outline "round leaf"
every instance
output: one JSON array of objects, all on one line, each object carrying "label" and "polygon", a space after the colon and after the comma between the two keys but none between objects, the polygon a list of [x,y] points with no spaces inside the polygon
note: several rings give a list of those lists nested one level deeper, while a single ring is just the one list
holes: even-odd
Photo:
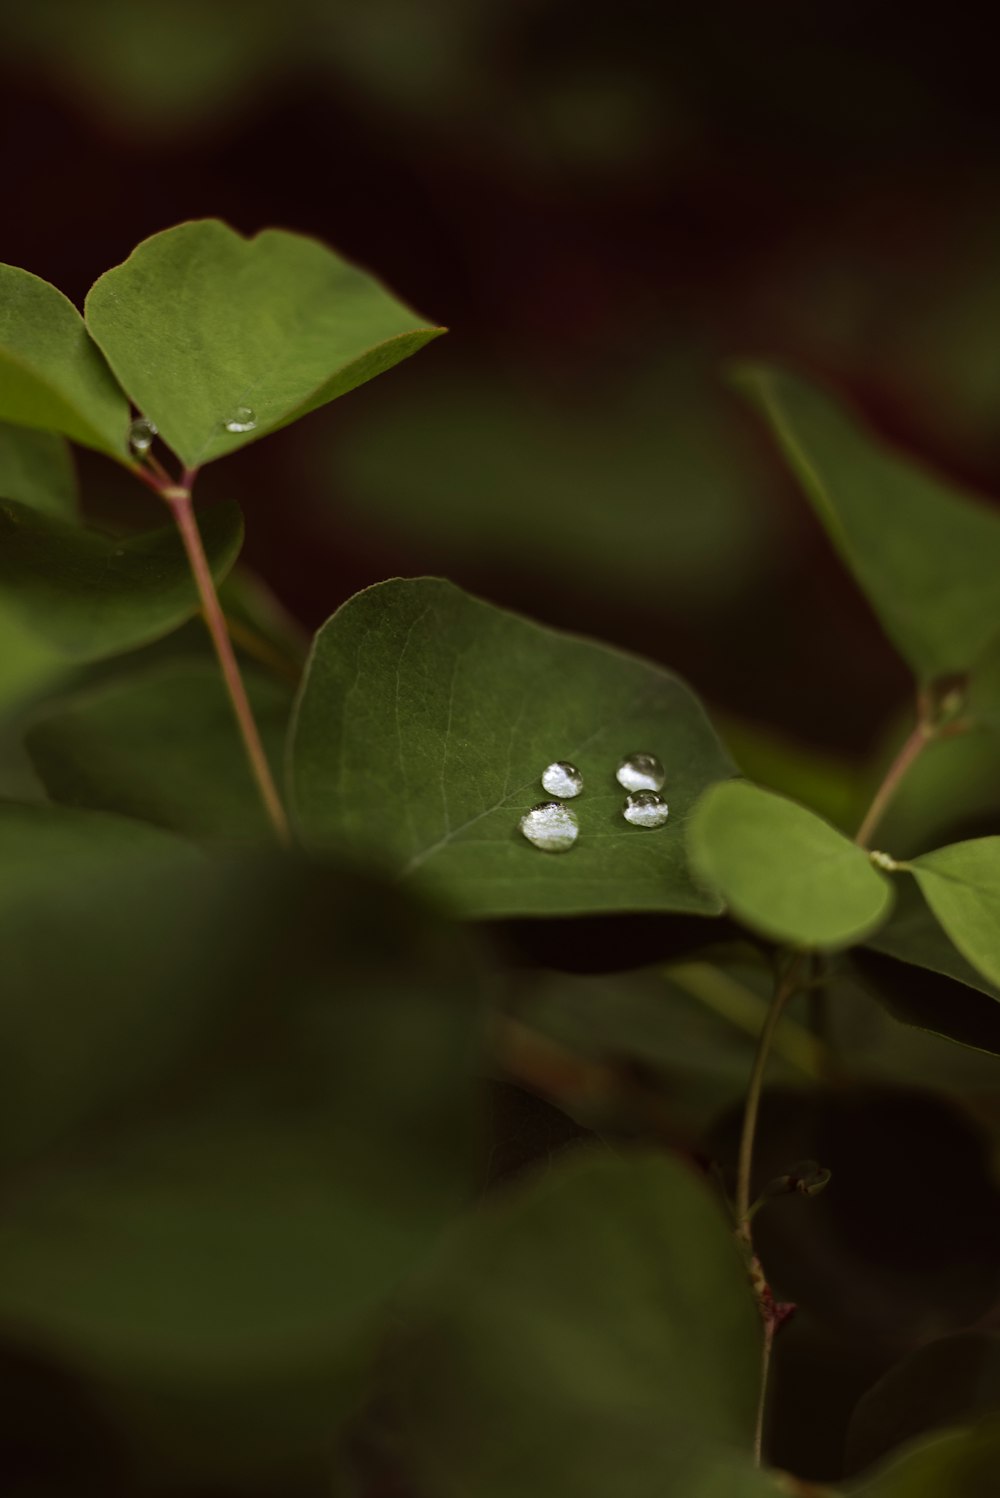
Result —
[{"label": "round leaf", "polygon": [[687,833],[693,866],[708,888],[716,892],[739,920],[770,939],[802,947],[824,949],[848,945],[873,932],[889,914],[893,893],[890,882],[872,866],[866,853],[815,814],[778,795],[740,780],[710,788],[696,808]]},{"label": "round leaf", "polygon": [[0,419],[24,426],[57,432],[124,462],[129,462],[126,440],[129,417],[128,402],[90,336],[78,311],[55,287],[22,269],[0,264]]},{"label": "round leaf", "polygon": [[282,427],[393,366],[442,332],[392,297],[375,279],[312,239],[270,228],[248,240],[217,220],[184,223],[143,241],[123,264],[107,272],[94,285],[86,301],[86,323],[130,397],[188,467],[196,467]]},{"label": "round leaf", "polygon": [[[549,630],[469,596],[445,581],[391,581],[353,597],[318,634],[293,723],[290,763],[296,820],[303,839],[313,847],[348,846],[441,898],[460,913],[479,917],[646,910],[718,913],[719,902],[692,884],[680,827],[704,786],[733,770],[698,701],[678,679],[653,664],[591,642]],[[547,798],[539,777],[555,759],[569,759],[584,775],[585,792],[570,804],[581,825],[577,842],[567,854],[543,853],[518,831],[521,814]],[[620,758],[635,750],[652,750],[666,765],[667,823],[653,830],[630,826],[621,815],[626,794],[614,777]]]},{"label": "round leaf", "polygon": [[951,845],[913,860],[908,865],[935,915],[959,951],[990,984],[1000,985],[1000,837],[986,837]]},{"label": "round leaf", "polygon": [[[94,660],[125,651],[163,636],[198,612],[198,596],[181,542],[173,525],[154,532],[116,538],[82,528],[10,501],[0,503],[0,616],[69,660]],[[213,507],[198,518],[205,546],[215,579],[223,577],[235,560],[243,540],[242,516],[234,504]]]}]

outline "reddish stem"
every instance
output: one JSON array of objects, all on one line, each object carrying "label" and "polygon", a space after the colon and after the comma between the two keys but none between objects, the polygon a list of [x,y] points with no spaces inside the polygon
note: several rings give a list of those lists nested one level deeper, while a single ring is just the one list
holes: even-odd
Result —
[{"label": "reddish stem", "polygon": [[896,756],[874,796],[855,837],[855,841],[861,848],[867,848],[872,836],[904,778],[932,737],[922,722],[918,722]]}]

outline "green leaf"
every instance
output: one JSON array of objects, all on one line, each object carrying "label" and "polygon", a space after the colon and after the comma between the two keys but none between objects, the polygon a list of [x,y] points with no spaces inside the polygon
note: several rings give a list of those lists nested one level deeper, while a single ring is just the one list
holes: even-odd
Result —
[{"label": "green leaf", "polygon": [[[202,841],[234,843],[265,839],[271,835],[218,668],[212,663],[179,663],[162,666],[99,686],[61,705],[30,728],[26,744],[38,775],[52,800],[66,805],[119,812]],[[244,678],[254,715],[273,769],[278,774],[292,698],[290,687],[276,683],[259,672],[244,669]]]},{"label": "green leaf", "polygon": [[[188,467],[196,467],[290,423],[398,363],[441,333],[393,297],[373,278],[312,239],[270,228],[248,240],[217,220],[185,223],[144,240],[124,263],[99,278],[86,301],[86,323],[130,397]],[[254,427],[239,433],[225,429],[243,407],[253,413]]]},{"label": "green leaf", "polygon": [[720,1210],[694,1172],[666,1157],[601,1158],[587,1152],[495,1202],[458,1236],[408,1302],[401,1345],[393,1350],[393,1384],[401,1405],[404,1461],[439,1498],[508,1498],[515,1491],[523,1498],[647,1498],[650,1493],[716,1492],[713,1476],[745,1453],[749,1469],[760,1333],[745,1270]]},{"label": "green leaf", "polygon": [[327,1451],[332,1431],[353,1403],[389,1296],[467,1197],[478,1143],[474,1074],[479,1022],[475,974],[454,934],[357,870],[314,869],[290,858],[239,864],[211,863],[168,834],[120,819],[53,808],[0,809],[0,1040],[5,1078],[0,1104],[0,1162],[6,1174],[0,1216],[0,1325],[5,1335],[86,1377],[132,1431],[134,1445],[151,1429],[166,1452],[165,1470],[187,1463],[202,1481],[216,1462],[260,1482],[259,1464]]},{"label": "green leaf", "polygon": [[1000,985],[1000,837],[986,837],[951,845],[911,860],[908,865],[930,907],[957,949],[990,984]]},{"label": "green leaf", "polygon": [[741,922],[770,939],[802,947],[825,949],[848,945],[873,932],[888,915],[893,896],[891,883],[873,867],[866,853],[815,814],[774,793],[740,780],[710,788],[696,808],[687,831],[692,865],[707,887],[717,893]]},{"label": "green leaf", "polygon": [[1000,517],[868,434],[830,398],[793,376],[774,368],[750,366],[738,373],[737,379],[764,415],[830,537],[880,619],[886,632],[922,683],[968,671],[997,628],[1000,611]]},{"label": "green leaf", "polygon": [[127,448],[128,404],[75,307],[55,287],[22,269],[0,264],[0,419],[19,425],[56,432],[126,463],[130,461]]},{"label": "green leaf", "polygon": [[1000,991],[983,978],[954,946],[925,902],[916,883],[899,882],[897,900],[891,919],[861,947],[851,951],[851,962],[866,987],[877,997],[895,1018],[970,1047],[1000,1054]]},{"label": "green leaf", "polygon": [[77,489],[76,476],[68,447],[62,439],[50,433],[0,423],[0,499],[13,500],[50,514],[70,519],[75,517],[77,508]]},{"label": "green leaf", "polygon": [[916,1443],[869,1477],[838,1491],[846,1498],[995,1498],[997,1472],[1000,1468],[1000,1422],[988,1421],[981,1428],[965,1431],[951,1431]]},{"label": "green leaf", "polygon": [[852,1472],[865,1468],[908,1440],[936,1429],[967,1425],[987,1414],[1000,1414],[1000,1336],[972,1331],[930,1342],[894,1365],[863,1397],[853,1413],[848,1435],[848,1467]]},{"label": "green leaf", "polygon": [[[198,611],[198,599],[182,545],[174,527],[127,537],[112,537],[59,520],[13,502],[0,503],[0,616],[71,661],[92,660],[125,651],[167,634]],[[234,504],[213,507],[198,518],[213,575],[221,579],[232,565],[243,541],[242,516]]]},{"label": "green leaf", "polygon": [[[308,846],[349,847],[435,895],[463,915],[482,917],[646,910],[718,913],[719,902],[696,888],[688,872],[680,828],[699,792],[733,769],[698,702],[679,680],[651,663],[576,637],[557,633],[472,598],[443,580],[391,580],[349,600],[318,634],[293,723],[290,764],[296,822]],[[518,829],[522,813],[547,798],[539,779],[546,765],[567,758],[582,771],[586,789],[571,805],[581,824],[578,842],[566,855],[545,854],[528,843]],[[666,765],[670,819],[655,830],[632,827],[621,817],[625,797],[614,772],[624,754],[652,750]]]}]

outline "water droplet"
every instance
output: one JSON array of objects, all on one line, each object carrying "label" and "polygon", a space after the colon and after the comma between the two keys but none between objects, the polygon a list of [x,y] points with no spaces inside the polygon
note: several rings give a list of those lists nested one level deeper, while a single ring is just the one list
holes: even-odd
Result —
[{"label": "water droplet", "polygon": [[232,415],[224,423],[224,427],[227,432],[235,434],[247,432],[253,430],[257,424],[256,414],[252,408],[241,405],[236,408]]},{"label": "water droplet", "polygon": [[158,433],[158,428],[153,422],[145,418],[138,418],[131,423],[128,433],[128,447],[133,456],[142,458],[149,452]]},{"label": "water droplet", "polygon": [[537,805],[521,817],[519,825],[521,831],[527,840],[543,851],[556,853],[568,851],[576,841],[579,831],[579,826],[575,813],[559,802],[545,802]]},{"label": "water droplet", "polygon": [[564,799],[570,799],[580,794],[584,787],[582,774],[574,765],[565,761],[558,761],[550,764],[542,774],[541,783],[546,792]]},{"label": "water droplet", "polygon": [[668,805],[657,792],[649,790],[641,790],[631,793],[626,799],[623,814],[626,820],[633,825],[646,828],[654,828],[662,826],[668,819]]},{"label": "water droplet", "polygon": [[647,752],[634,752],[622,759],[616,771],[616,779],[627,791],[658,791],[663,787],[666,776],[662,763],[654,754]]}]

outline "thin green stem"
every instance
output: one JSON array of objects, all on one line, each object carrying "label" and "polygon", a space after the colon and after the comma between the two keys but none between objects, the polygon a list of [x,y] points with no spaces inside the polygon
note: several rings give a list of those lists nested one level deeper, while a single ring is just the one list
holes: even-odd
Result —
[{"label": "thin green stem", "polygon": [[290,846],[291,834],[284,807],[276,787],[247,695],[193,510],[189,484],[163,486],[159,491],[173,513],[198,591],[203,615],[218,658],[220,668],[244,745],[251,772],[269,820],[280,844]]},{"label": "thin green stem", "polygon": [[764,1317],[759,1385],[754,1437],[754,1465],[761,1468],[763,1462],[764,1436],[773,1345],[777,1326],[773,1317]]},{"label": "thin green stem", "polygon": [[774,995],[761,1030],[747,1091],[739,1150],[736,1201],[736,1213],[739,1234],[747,1245],[751,1245],[750,1223],[751,1183],[754,1146],[763,1082],[775,1032],[787,1004],[797,989],[799,976],[804,958],[800,955],[793,959],[784,976],[777,982]]},{"label": "thin green stem", "polygon": [[877,790],[856,834],[855,842],[863,848],[867,848],[889,805],[907,774],[933,736],[923,722],[919,721],[900,749]]}]

